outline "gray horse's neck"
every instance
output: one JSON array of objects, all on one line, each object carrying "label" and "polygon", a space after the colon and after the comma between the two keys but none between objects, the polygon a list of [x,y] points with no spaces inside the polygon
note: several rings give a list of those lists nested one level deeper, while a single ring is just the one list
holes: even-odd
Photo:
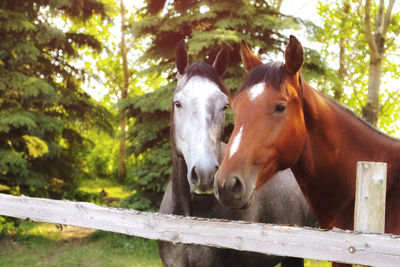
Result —
[{"label": "gray horse's neck", "polygon": [[181,215],[190,216],[190,196],[191,198],[190,188],[186,177],[187,175],[187,166],[185,162],[184,158],[181,157],[174,153],[172,161],[173,164],[171,181],[172,185],[172,194],[173,204],[172,213],[176,215]]}]

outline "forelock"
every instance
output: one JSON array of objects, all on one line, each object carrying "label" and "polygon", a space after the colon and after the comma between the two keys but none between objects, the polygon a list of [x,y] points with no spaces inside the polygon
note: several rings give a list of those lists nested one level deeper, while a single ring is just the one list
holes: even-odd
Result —
[{"label": "forelock", "polygon": [[263,82],[273,86],[273,88],[280,89],[286,74],[286,69],[285,71],[284,63],[280,62],[268,62],[270,63],[260,65],[252,69],[248,74],[245,80],[242,85],[237,92],[237,94],[259,83]]},{"label": "forelock", "polygon": [[[204,62],[196,62],[187,68],[184,75],[185,83],[191,79],[192,77],[199,76],[203,78],[205,78],[216,84],[221,91],[228,96],[229,94],[227,89],[220,78],[220,77],[217,72],[213,67],[209,65]],[[184,87],[184,84],[181,86]]]}]

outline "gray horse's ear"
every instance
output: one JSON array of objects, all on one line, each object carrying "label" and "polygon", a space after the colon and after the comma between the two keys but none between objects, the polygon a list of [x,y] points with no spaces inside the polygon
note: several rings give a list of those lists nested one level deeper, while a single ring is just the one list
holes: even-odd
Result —
[{"label": "gray horse's ear", "polygon": [[228,65],[229,59],[229,49],[228,47],[224,42],[214,61],[212,66],[214,67],[219,75],[222,75],[226,70]]},{"label": "gray horse's ear", "polygon": [[290,35],[290,40],[286,48],[285,53],[285,68],[288,74],[293,75],[299,72],[303,64],[304,60],[304,53],[303,48],[301,44],[298,40],[297,38],[292,35]]},{"label": "gray horse's ear", "polygon": [[186,68],[188,64],[188,55],[185,47],[185,43],[184,39],[183,39],[179,41],[176,50],[176,66],[180,74],[184,74]]}]

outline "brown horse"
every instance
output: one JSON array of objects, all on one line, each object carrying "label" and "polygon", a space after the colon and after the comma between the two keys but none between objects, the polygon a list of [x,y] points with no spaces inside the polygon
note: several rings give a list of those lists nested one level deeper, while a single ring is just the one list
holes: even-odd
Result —
[{"label": "brown horse", "polygon": [[249,50],[245,42],[242,42],[241,51],[243,63],[249,74],[232,102],[235,119],[235,126],[227,147],[227,151],[216,175],[214,190],[217,197],[224,206],[236,208],[240,208],[251,203],[255,189],[264,184],[280,170],[291,168],[306,198],[316,214],[322,228],[332,228],[353,229],[353,220],[355,193],[356,165],[357,161],[372,161],[387,162],[388,166],[387,180],[386,225],[385,229],[387,233],[400,234],[400,142],[376,130],[343,106],[319,93],[302,79],[300,72],[304,59],[302,46],[294,36],[290,36],[290,40],[285,52],[285,63],[275,62],[265,64]]}]

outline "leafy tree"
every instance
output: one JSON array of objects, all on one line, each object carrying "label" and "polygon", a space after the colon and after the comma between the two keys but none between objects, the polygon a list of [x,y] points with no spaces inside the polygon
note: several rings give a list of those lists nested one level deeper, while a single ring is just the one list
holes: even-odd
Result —
[{"label": "leafy tree", "polygon": [[[107,92],[100,101],[100,104],[106,107],[111,113],[113,117],[113,126],[117,135],[109,138],[114,140],[107,140],[106,145],[111,149],[104,149],[101,155],[97,154],[99,150],[97,148],[103,146],[106,136],[102,134],[98,135],[95,131],[89,131],[87,135],[94,136],[94,147],[87,155],[89,169],[92,174],[97,173],[103,177],[118,178],[120,182],[123,182],[125,175],[125,169],[130,167],[134,157],[129,158],[125,157],[126,152],[125,148],[127,141],[125,132],[128,125],[128,118],[125,117],[126,111],[126,99],[133,96],[143,94],[142,85],[150,83],[157,84],[159,79],[153,77],[155,75],[138,77],[137,72],[138,67],[134,64],[142,49],[140,43],[134,43],[132,33],[126,30],[130,25],[134,25],[139,18],[133,14],[136,9],[135,3],[126,2],[127,7],[123,6],[123,2],[116,0],[102,0],[106,7],[108,20],[104,21],[98,16],[93,16],[85,26],[86,31],[96,37],[104,45],[104,49],[100,51],[86,51],[85,56],[86,60],[85,67],[91,75],[88,85],[92,90],[102,87]],[[100,162],[107,162],[107,175],[96,169],[90,169],[95,166]],[[116,151],[113,145],[117,147],[119,142],[119,151]],[[110,170],[111,165],[114,169]]]},{"label": "leafy tree", "polygon": [[[89,140],[91,140],[91,143],[85,151],[81,154],[80,158],[85,161],[86,172],[85,177],[92,179],[100,178],[101,179],[114,179],[117,177],[118,161],[118,138],[107,133],[103,131],[100,131],[94,128],[89,128],[82,133],[83,136]],[[113,120],[113,125],[117,126],[117,121]]]},{"label": "leafy tree", "polygon": [[[121,38],[120,45],[122,64],[123,69],[124,73],[124,85],[119,89],[121,90],[120,95],[122,101],[128,97],[129,91],[129,84],[130,76],[128,68],[127,55],[127,49],[125,41],[125,35],[126,19],[125,8],[124,4],[122,0],[120,0],[120,5],[121,27]],[[126,109],[124,108],[119,111],[120,129],[121,133],[120,146],[119,156],[118,175],[119,181],[122,182],[125,180],[126,172],[126,125],[127,127]]]},{"label": "leafy tree", "polygon": [[[333,62],[339,62],[337,70],[332,73],[331,77],[336,77],[333,84],[325,84],[332,89],[332,95],[352,108],[357,113],[364,116],[370,123],[381,128],[390,134],[398,129],[395,123],[399,118],[399,107],[396,103],[400,96],[399,92],[382,82],[381,75],[377,75],[378,68],[385,79],[392,78],[400,79],[395,53],[400,45],[394,40],[400,33],[400,14],[391,14],[390,1],[388,11],[384,12],[383,0],[379,5],[372,3],[366,10],[361,0],[341,0],[343,1],[319,2],[318,11],[323,21],[323,27],[316,33],[316,39],[323,44],[323,56]],[[370,49],[374,42],[379,42],[379,55]],[[375,34],[372,33],[372,25],[375,21]],[[368,41],[373,34],[374,41]],[[379,125],[377,121],[379,113]]]},{"label": "leafy tree", "polygon": [[[240,40],[244,39],[262,55],[268,52],[277,52],[282,53],[287,40],[281,31],[289,29],[300,29],[301,21],[293,17],[281,15],[278,11],[282,1],[274,1],[270,3],[263,1],[245,1],[241,0],[205,1],[167,1],[149,0],[146,7],[140,10],[137,15],[142,18],[132,26],[132,30],[138,42],[146,43],[144,53],[137,63],[148,67],[140,74],[153,75],[160,75],[165,78],[165,83],[160,82],[161,86],[153,85],[153,92],[134,98],[125,104],[130,104],[130,116],[134,118],[134,123],[130,128],[129,136],[131,145],[128,151],[136,156],[136,164],[128,172],[128,182],[137,193],[132,199],[136,200],[142,196],[149,200],[148,196],[152,196],[145,206],[157,208],[170,173],[169,120],[169,109],[175,85],[175,50],[177,42],[182,39],[187,39],[189,53],[191,58],[190,62],[199,61],[205,61],[211,65],[223,42],[230,48],[230,67],[223,76],[225,83],[232,93],[238,88],[245,73],[240,66],[241,62],[239,51]],[[308,50],[306,54],[305,75],[310,76],[317,74],[321,75],[325,70],[322,62],[317,60],[315,51]],[[226,140],[230,133],[232,128],[232,116],[229,112],[227,121]]]},{"label": "leafy tree", "polygon": [[[364,21],[365,25],[365,38],[368,44],[370,60],[369,65],[368,93],[366,105],[363,108],[363,115],[366,120],[375,126],[377,125],[379,110],[379,95],[382,72],[382,66],[385,54],[391,42],[395,42],[388,35],[389,26],[393,23],[396,18],[392,19],[392,11],[395,0],[389,0],[387,9],[385,10],[385,0],[380,0],[379,6],[375,18],[375,30],[372,29],[371,20],[371,0],[366,0]],[[394,39],[400,32],[400,27],[398,26],[396,30],[399,31],[395,34]]]},{"label": "leafy tree", "polygon": [[74,31],[64,27],[54,27],[56,16],[66,24],[82,23],[95,13],[105,17],[104,5],[95,0],[37,1],[4,0],[0,4],[0,76],[0,184],[7,186],[10,192],[51,198],[72,197],[79,177],[84,167],[79,157],[88,142],[81,134],[81,128],[87,125],[94,125],[100,129],[110,130],[106,110],[95,103],[79,86],[84,78],[84,72],[70,64],[71,60],[78,57],[80,48],[101,49],[101,44],[91,36],[83,33],[82,29]]}]

